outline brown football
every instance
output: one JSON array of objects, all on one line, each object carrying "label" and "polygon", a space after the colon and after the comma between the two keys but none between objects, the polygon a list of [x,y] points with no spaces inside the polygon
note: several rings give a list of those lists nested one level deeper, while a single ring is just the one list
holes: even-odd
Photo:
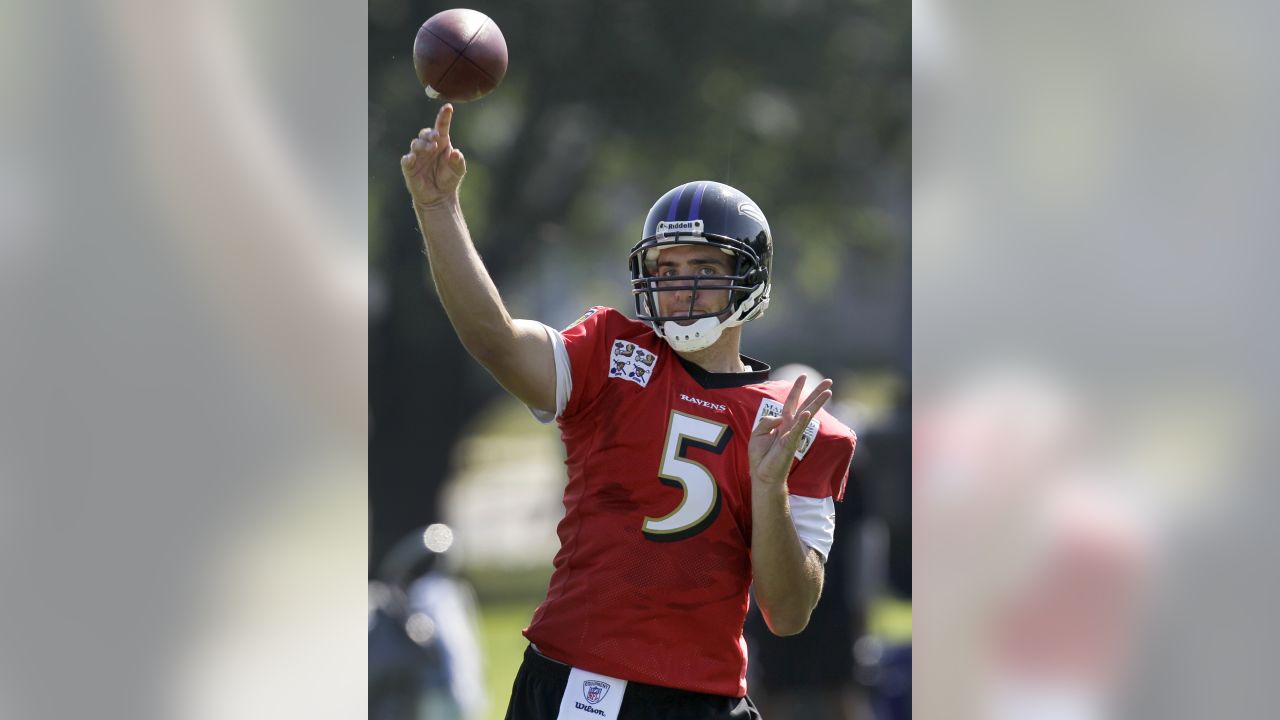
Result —
[{"label": "brown football", "polygon": [[498,26],[483,13],[468,9],[449,9],[434,15],[421,26],[415,39],[413,56],[416,75],[430,98],[453,102],[473,101],[491,93],[501,82],[506,73],[508,58],[506,42]]}]

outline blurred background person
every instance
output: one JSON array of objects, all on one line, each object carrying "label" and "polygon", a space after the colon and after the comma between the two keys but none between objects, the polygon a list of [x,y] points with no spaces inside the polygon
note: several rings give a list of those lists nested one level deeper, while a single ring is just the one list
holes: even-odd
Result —
[{"label": "blurred background person", "polygon": [[454,577],[459,553],[449,526],[436,524],[408,533],[385,557],[375,579],[369,582],[369,717],[378,720],[472,720],[481,716],[486,706],[477,633],[474,593],[466,582]]}]

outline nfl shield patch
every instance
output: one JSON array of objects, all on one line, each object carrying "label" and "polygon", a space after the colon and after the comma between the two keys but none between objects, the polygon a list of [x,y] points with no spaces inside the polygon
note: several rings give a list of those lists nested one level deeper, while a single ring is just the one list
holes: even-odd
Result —
[{"label": "nfl shield patch", "polygon": [[626,680],[590,672],[574,667],[570,671],[561,696],[558,715],[547,715],[562,720],[617,720],[622,703],[625,697],[628,684]]},{"label": "nfl shield patch", "polygon": [[571,324],[565,328],[562,332],[566,332],[580,324],[593,315],[602,308],[598,306],[589,309],[581,316]]},{"label": "nfl shield patch", "polygon": [[583,690],[584,696],[588,703],[593,705],[599,703],[607,694],[610,688],[609,683],[597,680],[587,680],[583,682]]}]

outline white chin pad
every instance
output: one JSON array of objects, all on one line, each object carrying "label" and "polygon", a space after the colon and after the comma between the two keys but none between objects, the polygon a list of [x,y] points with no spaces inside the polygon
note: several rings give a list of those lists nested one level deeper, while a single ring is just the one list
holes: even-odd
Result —
[{"label": "white chin pad", "polygon": [[719,319],[715,317],[706,317],[698,320],[686,326],[681,325],[673,321],[662,322],[662,334],[665,340],[676,350],[682,352],[691,352],[704,349],[714,344],[720,336],[722,329]]}]

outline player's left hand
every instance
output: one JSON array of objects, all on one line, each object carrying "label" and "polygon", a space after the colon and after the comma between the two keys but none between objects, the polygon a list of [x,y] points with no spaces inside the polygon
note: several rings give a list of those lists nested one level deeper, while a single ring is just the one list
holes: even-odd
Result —
[{"label": "player's left hand", "polygon": [[762,418],[749,439],[748,451],[750,470],[753,482],[773,486],[785,484],[793,459],[805,430],[810,420],[832,396],[832,380],[823,379],[801,404],[800,399],[807,377],[802,375],[796,379],[784,404],[781,416]]}]

